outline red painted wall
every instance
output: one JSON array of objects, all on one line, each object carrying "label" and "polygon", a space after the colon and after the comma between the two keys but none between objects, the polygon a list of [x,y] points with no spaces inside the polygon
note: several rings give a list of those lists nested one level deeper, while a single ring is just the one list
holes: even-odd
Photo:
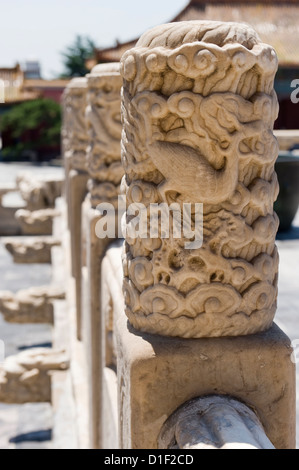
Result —
[{"label": "red painted wall", "polygon": [[49,88],[50,89],[44,88],[42,91],[42,95],[44,98],[48,98],[53,100],[60,104],[61,103],[61,99],[64,88],[57,88],[53,89]]}]

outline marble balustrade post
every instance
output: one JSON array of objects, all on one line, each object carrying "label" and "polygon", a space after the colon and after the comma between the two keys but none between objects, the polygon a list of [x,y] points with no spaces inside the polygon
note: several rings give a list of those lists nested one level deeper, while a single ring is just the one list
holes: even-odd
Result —
[{"label": "marble balustrade post", "polygon": [[[279,221],[272,207],[279,191],[274,165],[278,154],[278,145],[273,133],[273,124],[279,111],[273,84],[277,66],[277,55],[272,47],[262,43],[253,29],[246,25],[235,23],[189,21],[158,26],[142,35],[136,46],[124,54],[121,61],[121,71],[123,78],[123,114],[122,159],[125,171],[124,185],[128,207],[124,262],[124,292],[128,325],[125,318],[120,318],[117,327],[118,374],[120,418],[120,441],[123,448],[157,448],[160,431],[165,419],[188,400],[207,395],[230,395],[254,408],[270,441],[277,449],[294,447],[295,397],[294,365],[290,358],[292,352],[289,340],[273,323],[277,299],[278,253],[274,243]],[[143,206],[146,234],[137,230],[133,211]],[[168,210],[170,233],[161,226],[163,215]],[[152,213],[160,207],[158,218]],[[161,225],[151,231],[157,220]]]},{"label": "marble balustrade post", "polygon": [[86,352],[90,398],[89,402],[90,440],[91,447],[98,448],[102,446],[102,386],[105,350],[102,327],[105,323],[101,310],[101,262],[107,247],[118,235],[117,226],[114,236],[110,238],[104,236],[100,224],[102,216],[98,208],[100,204],[110,204],[115,210],[115,216],[116,222],[118,217],[118,199],[121,179],[124,173],[121,163],[120,146],[122,125],[120,115],[121,97],[120,93],[122,82],[119,69],[119,62],[109,64],[99,64],[92,69],[91,73],[87,75],[87,97],[86,118],[88,134],[87,162],[88,176],[88,192],[82,208],[82,242],[81,249],[83,257],[82,268],[82,338]]},{"label": "marble balustrade post", "polygon": [[87,192],[87,184],[88,178],[86,152],[88,144],[88,138],[85,111],[86,107],[87,81],[85,77],[73,78],[66,88],[63,97],[63,111],[62,146],[63,150],[66,176],[65,181],[65,195],[67,200],[68,214],[68,225],[70,234],[71,252],[71,260],[72,274],[75,280],[76,304],[77,328],[77,336],[80,340],[81,330],[81,267],[82,263],[81,254],[81,207]]}]

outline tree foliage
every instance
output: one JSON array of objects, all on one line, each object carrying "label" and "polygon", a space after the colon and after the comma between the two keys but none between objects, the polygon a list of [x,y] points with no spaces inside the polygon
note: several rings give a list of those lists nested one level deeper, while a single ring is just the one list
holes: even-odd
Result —
[{"label": "tree foliage", "polygon": [[89,71],[86,67],[86,62],[93,54],[95,46],[93,40],[86,36],[77,35],[73,44],[67,47],[66,51],[62,53],[64,66],[65,70],[62,77],[76,77],[85,76]]},{"label": "tree foliage", "polygon": [[61,116],[61,108],[59,104],[50,99],[38,99],[15,105],[1,117],[0,128],[3,140],[3,147],[2,154],[4,158],[9,156],[16,157],[21,156],[24,151],[29,150],[38,151],[42,148],[47,148],[52,149],[59,146],[60,142]]}]

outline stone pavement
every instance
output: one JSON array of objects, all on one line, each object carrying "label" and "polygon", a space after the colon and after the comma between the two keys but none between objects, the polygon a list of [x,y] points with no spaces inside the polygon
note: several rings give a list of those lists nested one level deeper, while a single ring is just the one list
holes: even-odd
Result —
[{"label": "stone pavement", "polygon": [[[277,242],[280,258],[279,281],[278,307],[275,321],[294,342],[296,360],[297,378],[296,382],[297,390],[297,450],[299,447],[299,323],[297,317],[299,313],[299,210],[298,212],[291,231],[285,234],[279,234]],[[297,345],[294,341],[298,341]]]},{"label": "stone pavement", "polygon": [[[0,449],[17,448],[47,448],[49,444],[48,440],[40,442],[27,441],[30,439],[49,439],[49,429],[51,429],[52,418],[51,407],[49,404],[40,404],[12,405],[0,404]],[[2,238],[0,240],[0,263],[1,267],[0,282],[0,289],[16,292],[18,290],[32,286],[45,285],[51,281],[51,265],[15,265],[11,257],[4,247]],[[52,338],[51,326],[45,325],[33,325],[29,324],[21,325],[6,323],[0,314],[0,339],[4,341],[5,347],[5,357],[15,354],[29,347],[36,346],[51,346]],[[30,435],[27,433],[35,433],[35,435]]]},{"label": "stone pavement", "polygon": [[[12,405],[0,404],[0,449],[26,448],[34,449],[51,448],[52,409],[50,404],[45,403],[38,404]],[[15,265],[11,257],[4,247],[2,238],[0,240],[0,263],[1,267],[0,282],[0,290],[8,290],[13,292],[33,286],[45,285],[51,282],[52,270],[50,265]],[[0,314],[0,339],[4,341],[6,357],[19,352],[27,348],[40,346],[51,347],[52,343],[52,328],[47,325],[24,325],[10,324],[5,322]],[[47,174],[61,176],[62,172],[61,168],[0,163],[0,182],[14,182],[17,174],[23,171],[29,171],[37,176]],[[20,202],[20,198],[13,192],[7,196],[6,205],[17,206]]]},{"label": "stone pavement", "polygon": [[29,163],[0,163],[0,183],[14,183],[17,175],[25,171],[29,171],[33,176],[46,176],[48,177],[52,175],[63,176],[63,171],[62,167],[50,166],[42,164],[33,165]]},{"label": "stone pavement", "polygon": [[[299,448],[299,323],[296,318],[299,313],[299,211],[292,229],[288,234],[280,234],[277,241],[280,257],[280,266],[278,308],[275,322],[288,334],[292,341],[298,340],[297,352],[296,356],[297,360],[297,448]],[[9,405],[0,404],[0,449],[23,448],[37,449],[42,448],[54,448],[51,439],[51,431],[53,424],[53,418],[51,405],[43,404]],[[14,265],[10,256],[6,251],[0,238],[0,262],[1,266],[0,283],[0,290],[9,290],[14,291],[32,286],[45,285],[51,281],[51,267],[47,265]],[[27,347],[40,345],[51,346],[52,336],[51,327],[46,325],[17,325],[5,323],[0,314],[0,339],[4,340],[6,349],[6,356],[17,353]],[[16,165],[12,166],[6,172],[6,165],[0,164],[0,181],[8,181],[7,174],[11,181],[16,172],[20,167]],[[69,426],[73,426],[70,421]]]}]

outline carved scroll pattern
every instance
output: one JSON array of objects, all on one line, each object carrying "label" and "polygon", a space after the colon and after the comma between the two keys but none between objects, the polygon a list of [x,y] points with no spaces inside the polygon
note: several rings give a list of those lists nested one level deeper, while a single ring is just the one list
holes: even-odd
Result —
[{"label": "carved scroll pattern", "polygon": [[89,138],[89,145],[87,151],[87,156],[88,170],[91,178],[88,185],[89,190],[93,207],[95,207],[102,202],[108,201],[116,205],[119,192],[120,182],[124,172],[121,164],[120,149],[121,131],[122,127],[121,123],[120,108],[121,96],[120,98],[121,80],[119,72],[113,71],[114,67],[109,71],[106,64],[102,75],[98,65],[97,67],[98,71],[88,76],[88,89],[86,114]]},{"label": "carved scroll pattern", "polygon": [[230,44],[223,47],[198,43],[181,46],[174,51],[159,47],[153,49],[138,47],[124,55],[121,68],[125,79],[123,99],[124,130],[122,144],[122,158],[126,173],[125,186],[128,204],[136,202],[149,206],[152,202],[204,203],[203,246],[195,250],[184,249],[185,239],[167,238],[126,238],[126,253],[124,259],[126,313],[133,326],[144,331],[166,335],[186,337],[218,336],[250,334],[270,327],[276,310],[278,259],[275,238],[279,221],[272,209],[278,193],[278,185],[274,165],[278,152],[277,142],[273,134],[273,124],[278,112],[277,98],[273,89],[273,79],[277,64],[274,51],[268,46],[259,44],[249,51],[243,46]]},{"label": "carved scroll pattern", "polygon": [[70,168],[85,172],[87,171],[86,158],[86,150],[88,143],[88,137],[85,116],[86,103],[87,83],[86,79],[84,77],[73,79],[65,90],[63,98],[63,111],[62,143],[64,156],[71,159],[71,163]]}]

